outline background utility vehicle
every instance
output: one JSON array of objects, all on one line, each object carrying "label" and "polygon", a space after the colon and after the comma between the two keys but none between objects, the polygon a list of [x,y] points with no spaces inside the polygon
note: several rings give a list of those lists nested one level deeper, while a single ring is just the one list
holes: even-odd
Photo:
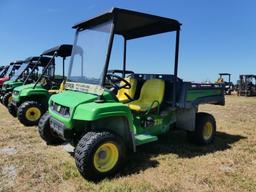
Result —
[{"label": "background utility vehicle", "polygon": [[24,62],[17,71],[11,78],[10,80],[5,82],[1,90],[1,98],[2,102],[6,107],[9,104],[12,98],[12,92],[14,88],[23,85],[32,83],[36,80],[37,80],[39,75],[39,71],[43,71],[40,69],[47,65],[50,59],[51,58],[45,57],[30,57],[26,59],[25,58]]},{"label": "background utility vehicle", "polygon": [[[187,131],[190,139],[196,143],[205,144],[211,143],[215,136],[216,126],[214,118],[211,114],[197,112],[199,104],[207,103],[224,105],[224,91],[220,84],[193,84],[189,82],[184,82],[177,77],[180,27],[180,23],[175,20],[127,10],[115,8],[109,12],[78,24],[73,27],[77,30],[74,43],[69,71],[64,92],[55,95],[50,98],[48,112],[41,117],[39,124],[39,132],[42,138],[48,143],[60,143],[66,140],[71,142],[75,147],[75,159],[78,170],[86,179],[97,180],[113,174],[119,169],[125,159],[126,151],[130,150],[135,152],[137,146],[158,140],[158,135],[164,134],[175,127]],[[135,39],[139,42],[147,36],[165,33],[166,32],[176,32],[174,75],[166,74],[142,74],[134,72],[127,75],[126,64],[131,58],[126,59],[127,44]],[[113,74],[113,69],[109,68],[112,47],[115,42],[114,38],[123,40],[123,62],[117,69],[122,70],[122,75]],[[84,51],[85,59],[82,63],[76,51],[77,46]],[[102,53],[106,53],[103,60],[98,56]],[[166,71],[170,70],[170,66],[166,66]]]},{"label": "background utility vehicle", "polygon": [[248,75],[241,75],[239,76],[238,87],[237,94],[240,96],[256,96],[256,75],[250,74],[246,74]]},{"label": "background utility vehicle", "polygon": [[[23,125],[28,126],[37,125],[40,118],[42,114],[44,114],[47,109],[48,105],[48,101],[51,95],[58,92],[58,90],[65,76],[64,75],[65,71],[64,69],[64,65],[66,57],[70,56],[72,49],[72,45],[68,45],[64,44],[65,45],[60,45],[45,51],[40,55],[45,56],[52,56],[39,77],[34,84],[30,84],[21,86],[15,88],[12,95],[12,101],[8,107],[10,112],[17,111],[17,116],[19,120]],[[55,57],[59,56],[63,58],[62,67],[62,75],[57,75],[55,72]]]},{"label": "background utility vehicle", "polygon": [[2,68],[0,74],[0,78],[4,77],[10,65],[8,65],[0,67]]},{"label": "background utility vehicle", "polygon": [[235,86],[234,85],[231,81],[231,74],[229,73],[219,73],[219,77],[217,81],[215,82],[218,83],[223,84],[224,88],[225,88],[225,92],[223,92],[227,95],[231,95],[231,93],[235,90]]},{"label": "background utility vehicle", "polygon": [[11,62],[10,64],[3,73],[2,75],[3,75],[0,79],[0,87],[1,89],[4,82],[9,80],[15,73],[19,68],[23,62],[24,61],[18,60],[20,61]]}]

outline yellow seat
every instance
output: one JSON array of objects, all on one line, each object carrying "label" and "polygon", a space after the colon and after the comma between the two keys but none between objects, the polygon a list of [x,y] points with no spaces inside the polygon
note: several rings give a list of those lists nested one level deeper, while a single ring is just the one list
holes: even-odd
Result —
[{"label": "yellow seat", "polygon": [[144,112],[150,109],[151,108],[152,109],[158,107],[158,105],[162,103],[164,95],[165,88],[165,84],[163,80],[159,79],[150,79],[145,82],[142,87],[141,90],[140,96],[138,100],[128,103],[129,108],[132,110],[139,112]]},{"label": "yellow seat", "polygon": [[[129,83],[130,83],[131,87],[132,88],[128,89],[123,88],[119,90],[118,91],[117,95],[116,96],[120,102],[125,103],[126,103],[130,100],[129,99],[126,95],[127,95],[132,99],[133,99],[136,91],[137,84],[137,80],[131,77],[127,78],[124,79]],[[125,82],[121,82],[121,85],[125,84],[123,83]]]},{"label": "yellow seat", "polygon": [[63,81],[60,85],[60,88],[58,89],[54,89],[48,90],[48,93],[58,93],[63,92],[65,88],[64,83]]}]

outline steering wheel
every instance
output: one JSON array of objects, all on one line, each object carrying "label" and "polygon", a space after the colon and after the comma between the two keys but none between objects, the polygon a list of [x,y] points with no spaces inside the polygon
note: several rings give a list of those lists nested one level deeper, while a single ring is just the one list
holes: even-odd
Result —
[{"label": "steering wheel", "polygon": [[40,82],[42,85],[43,86],[49,86],[51,83],[50,77],[46,75],[42,75]]},{"label": "steering wheel", "polygon": [[[117,75],[113,74],[107,74],[106,77],[110,84],[117,90],[124,88],[125,89],[129,89],[131,88],[131,84],[128,81],[121,77]],[[124,82],[124,84],[122,85],[119,84],[122,82]]]}]

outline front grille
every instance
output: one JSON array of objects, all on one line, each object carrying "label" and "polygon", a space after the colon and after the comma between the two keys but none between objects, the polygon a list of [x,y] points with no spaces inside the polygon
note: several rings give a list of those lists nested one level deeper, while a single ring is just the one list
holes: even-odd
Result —
[{"label": "front grille", "polygon": [[50,120],[50,126],[52,131],[59,137],[63,139],[65,139],[64,133],[65,127],[63,123],[58,121],[58,120],[55,119],[51,117]]},{"label": "front grille", "polygon": [[52,101],[50,104],[50,107],[53,112],[54,110],[54,112],[59,114],[65,117],[69,117],[70,116],[70,112],[69,108],[64,106]]}]

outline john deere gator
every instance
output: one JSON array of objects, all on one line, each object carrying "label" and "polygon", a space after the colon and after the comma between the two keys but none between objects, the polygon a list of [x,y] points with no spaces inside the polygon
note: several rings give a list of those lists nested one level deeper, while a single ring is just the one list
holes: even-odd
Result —
[{"label": "john deere gator", "polygon": [[[58,144],[67,141],[75,146],[74,156],[78,170],[88,180],[98,180],[116,173],[122,166],[128,151],[135,152],[138,146],[157,141],[161,135],[175,129],[185,130],[190,140],[198,144],[209,144],[214,141],[216,130],[216,123],[212,114],[198,112],[198,106],[205,103],[219,105],[224,105],[224,88],[219,84],[198,84],[184,81],[178,77],[178,64],[180,29],[181,24],[176,20],[128,10],[115,8],[110,11],[98,16],[74,25],[76,32],[68,75],[64,92],[54,95],[50,98],[48,111],[41,118],[39,124],[39,135],[49,144]],[[157,65],[148,67],[146,63],[137,63],[137,67],[151,69],[153,73],[148,74],[128,70],[130,58],[128,53],[134,51],[127,48],[130,42],[143,40],[144,37],[152,36],[156,38],[163,33],[172,34],[176,36],[173,43],[174,57],[174,69],[173,74],[168,74],[171,65],[166,65],[166,74],[157,74],[153,72]],[[123,45],[122,63],[116,63],[117,68],[110,68],[111,56],[121,49],[112,49],[115,43]],[[85,59],[81,59],[81,48]],[[121,72],[120,74],[114,72]]]}]

